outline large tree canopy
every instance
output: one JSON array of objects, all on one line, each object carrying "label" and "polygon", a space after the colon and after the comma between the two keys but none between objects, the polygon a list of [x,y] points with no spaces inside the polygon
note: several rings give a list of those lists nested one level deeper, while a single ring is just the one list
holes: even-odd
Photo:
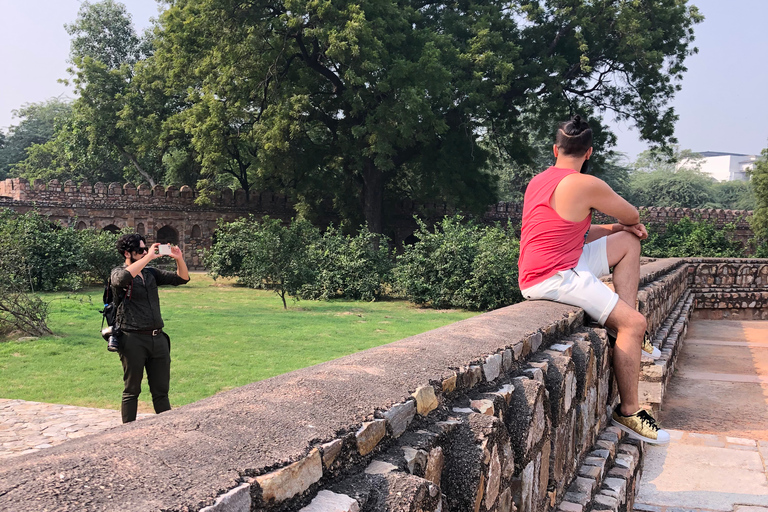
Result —
[{"label": "large tree canopy", "polygon": [[761,152],[761,157],[755,164],[751,172],[751,182],[754,190],[756,206],[754,214],[753,227],[755,233],[768,240],[768,147]]},{"label": "large tree canopy", "polygon": [[[186,92],[186,108],[178,112],[176,122],[189,135],[207,173],[231,172],[231,165],[254,184],[281,188],[293,194],[308,211],[331,200],[337,210],[352,220],[365,219],[371,229],[381,233],[390,204],[403,197],[426,200],[442,199],[461,207],[483,206],[494,199],[494,180],[486,171],[494,148],[518,162],[533,158],[530,134],[550,138],[556,122],[576,112],[590,116],[598,125],[604,113],[635,122],[643,138],[659,145],[673,142],[674,111],[668,104],[685,69],[683,60],[693,52],[693,26],[703,18],[684,0],[642,2],[625,0],[495,1],[432,2],[421,0],[251,0],[173,0],[160,21],[155,64],[170,78],[169,89]],[[612,145],[613,135],[596,126],[598,148]]]},{"label": "large tree canopy", "polygon": [[19,123],[9,129],[9,133],[4,140],[0,139],[0,179],[4,179],[11,170],[12,166],[24,160],[27,156],[27,150],[34,145],[45,143],[53,138],[57,127],[63,123],[70,117],[72,108],[71,103],[67,100],[54,98],[44,102],[26,104],[13,112],[15,117],[19,119]]}]

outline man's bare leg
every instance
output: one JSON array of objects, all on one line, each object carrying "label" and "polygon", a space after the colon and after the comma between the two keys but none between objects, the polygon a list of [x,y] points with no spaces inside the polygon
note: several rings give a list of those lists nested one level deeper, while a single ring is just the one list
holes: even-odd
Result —
[{"label": "man's bare leg", "polygon": [[613,366],[617,381],[621,400],[621,413],[625,415],[633,414],[639,409],[638,394],[638,385],[641,356],[641,345],[647,326],[645,317],[635,309],[639,279],[640,240],[629,232],[621,232],[607,236],[608,265],[614,267],[613,278],[614,288],[620,299],[605,323],[617,332],[616,345],[614,349]]}]

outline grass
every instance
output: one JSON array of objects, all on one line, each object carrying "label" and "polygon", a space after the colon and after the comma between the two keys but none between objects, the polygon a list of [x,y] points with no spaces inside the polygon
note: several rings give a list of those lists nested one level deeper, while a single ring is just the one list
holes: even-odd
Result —
[{"label": "grass", "polygon": [[[230,282],[214,281],[205,274],[194,274],[187,286],[160,288],[161,308],[167,331],[171,338],[171,404],[180,406],[231,388],[391,342],[473,316],[471,312],[455,310],[441,311],[418,308],[405,301],[362,302],[354,301],[299,301],[284,311],[279,297],[272,292],[235,286]],[[122,390],[122,368],[117,354],[108,352],[100,334],[102,289],[91,289],[74,295],[61,293],[43,294],[51,302],[49,324],[55,335],[29,341],[11,340],[0,344],[0,397],[74,405],[118,409]],[[145,379],[139,407],[142,412],[151,412],[151,401]]]}]

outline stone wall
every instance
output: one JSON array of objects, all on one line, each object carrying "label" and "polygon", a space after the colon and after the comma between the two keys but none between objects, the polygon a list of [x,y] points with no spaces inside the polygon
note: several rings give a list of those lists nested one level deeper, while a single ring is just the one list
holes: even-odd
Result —
[{"label": "stone wall", "polygon": [[293,205],[283,196],[265,192],[253,192],[248,202],[243,190],[233,191],[228,189],[211,198],[209,206],[195,205],[195,192],[189,186],[169,187],[112,183],[108,184],[98,183],[92,185],[86,182],[77,185],[70,181],[60,184],[56,179],[48,183],[38,180],[31,184],[23,179],[8,179],[0,182],[0,207],[9,207],[22,213],[35,210],[55,221],[78,229],[117,230],[130,227],[146,237],[148,242],[173,242],[180,246],[190,269],[202,269],[202,252],[211,246],[213,234],[220,222],[228,222],[250,214],[260,217],[266,215],[289,220],[294,214]]},{"label": "stone wall", "polygon": [[693,292],[695,300],[694,318],[723,319],[768,319],[768,264],[767,260],[744,259],[709,259],[690,259],[688,267],[688,285]]},{"label": "stone wall", "polygon": [[[0,509],[49,510],[174,510],[247,511],[394,510],[508,512],[631,510],[644,447],[624,437],[618,429],[608,426],[610,409],[618,400],[611,369],[611,350],[604,330],[588,327],[581,309],[542,301],[527,301],[396,342],[238,388],[165,413],[36,453],[6,461],[0,472]],[[659,403],[686,331],[694,299],[687,260],[658,260],[643,265],[639,302],[663,355],[659,361],[643,361],[646,395],[658,389]]]}]

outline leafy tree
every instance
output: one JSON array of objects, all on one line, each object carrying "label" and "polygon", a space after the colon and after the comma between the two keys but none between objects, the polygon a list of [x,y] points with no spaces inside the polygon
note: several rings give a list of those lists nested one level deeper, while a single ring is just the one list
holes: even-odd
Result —
[{"label": "leafy tree", "polygon": [[135,64],[150,52],[151,42],[147,39],[142,39],[137,35],[132,23],[131,17],[124,4],[110,0],[103,0],[93,3],[86,0],[81,4],[76,21],[71,24],[65,24],[65,29],[72,38],[70,45],[70,58],[73,62],[88,57],[102,63],[110,70],[117,70],[125,64]]},{"label": "leafy tree", "polygon": [[390,282],[393,258],[387,245],[376,235],[363,226],[356,235],[346,235],[338,228],[331,226],[309,247],[310,257],[316,274],[315,279],[303,288],[301,294],[303,298],[318,299],[347,298],[346,299],[371,301],[380,298],[383,293],[385,284]]},{"label": "leafy tree", "polygon": [[80,240],[79,249],[85,264],[81,270],[87,273],[90,282],[104,283],[108,282],[112,269],[120,265],[124,262],[124,258],[119,255],[116,249],[117,240],[120,234],[113,233],[106,231],[97,231],[90,229],[77,231]]},{"label": "leafy tree", "polygon": [[639,206],[706,208],[712,206],[713,197],[712,190],[714,179],[700,172],[683,168],[675,172],[670,173],[664,170],[632,174],[630,178],[630,202]]},{"label": "leafy tree", "polygon": [[57,223],[52,222],[46,217],[36,212],[18,214],[8,209],[2,209],[0,213],[0,237],[15,245],[23,256],[24,265],[28,273],[25,277],[29,291],[48,291],[79,288],[82,284],[85,265],[80,248],[78,235],[74,229],[63,227]]},{"label": "leafy tree", "polygon": [[465,223],[462,216],[445,217],[430,230],[423,221],[417,219],[419,228],[416,234],[418,241],[410,246],[406,246],[403,254],[398,257],[394,273],[395,288],[412,302],[437,308],[458,307],[476,310],[485,310],[515,303],[522,299],[517,282],[517,261],[519,254],[519,242],[499,227],[481,227],[471,222]]},{"label": "leafy tree", "polygon": [[[530,135],[550,138],[553,122],[577,111],[590,116],[600,125],[600,112],[609,111],[621,119],[635,121],[643,138],[658,144],[673,142],[672,131],[676,116],[668,104],[685,69],[683,60],[692,53],[693,26],[702,20],[696,8],[681,0],[652,2],[602,1],[471,1],[450,4],[403,0],[236,2],[229,0],[178,0],[162,15],[156,56],[158,65],[170,79],[173,91],[185,91],[189,112],[179,112],[179,124],[191,136],[206,173],[231,172],[226,163],[235,160],[240,176],[291,193],[308,212],[330,204],[347,219],[366,222],[371,231],[382,233],[390,207],[401,198],[440,200],[465,208],[483,208],[495,198],[495,178],[487,172],[492,145],[514,162],[531,161]],[[596,126],[598,146],[609,146],[616,138]]]},{"label": "leafy tree", "polygon": [[0,180],[10,174],[13,166],[27,157],[27,151],[35,145],[43,144],[51,140],[54,136],[56,128],[68,119],[71,114],[72,106],[68,100],[54,98],[43,102],[26,104],[17,110],[13,111],[14,116],[19,119],[18,125],[11,127],[4,143],[0,145]]},{"label": "leafy tree", "polygon": [[756,206],[755,199],[752,188],[752,183],[749,181],[725,181],[712,184],[712,201],[716,208],[732,209],[739,210],[754,210]]},{"label": "leafy tree", "polygon": [[664,258],[671,257],[745,257],[745,249],[733,236],[736,227],[731,223],[719,229],[714,223],[701,220],[693,220],[685,217],[677,221],[666,225],[663,232],[650,229],[648,239],[643,243],[642,252],[643,256]]},{"label": "leafy tree", "polygon": [[213,277],[237,277],[240,283],[250,287],[273,289],[281,299],[286,310],[286,295],[298,298],[301,289],[313,280],[314,276],[307,249],[318,235],[317,229],[305,221],[295,220],[288,226],[284,226],[281,220],[267,217],[257,221],[252,215],[221,226],[217,232],[214,244],[206,255],[206,265]]},{"label": "leafy tree", "polygon": [[751,182],[754,193],[756,205],[752,223],[753,229],[757,235],[768,240],[768,147],[762,151],[760,160],[756,161],[751,172]]},{"label": "leafy tree", "polygon": [[164,92],[164,86],[153,67],[146,63],[152,51],[151,33],[139,38],[133,27],[130,15],[123,4],[112,0],[103,0],[97,3],[83,2],[75,22],[65,26],[72,39],[70,57],[74,66],[68,71],[72,74],[76,92],[81,96],[73,105],[73,119],[69,127],[88,152],[112,151],[131,164],[139,180],[145,180],[152,186],[161,181],[163,173],[162,160],[164,149],[160,139],[160,127],[169,104]]}]

